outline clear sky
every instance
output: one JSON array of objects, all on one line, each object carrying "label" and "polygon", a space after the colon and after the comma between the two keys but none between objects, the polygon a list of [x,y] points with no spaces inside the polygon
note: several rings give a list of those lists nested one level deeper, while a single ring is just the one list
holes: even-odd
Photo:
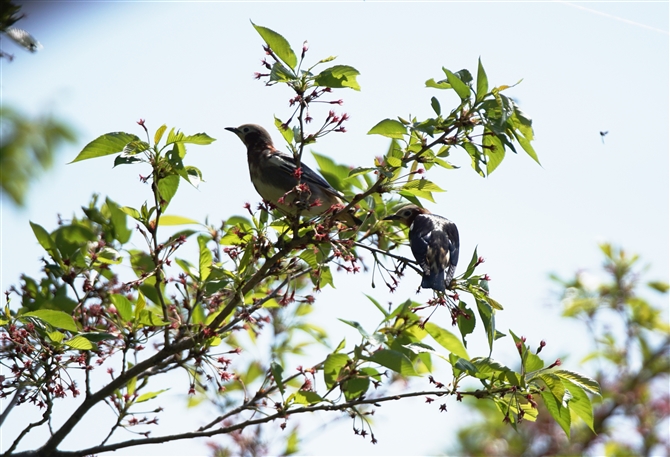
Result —
[{"label": "clear sky", "polygon": [[[509,156],[489,179],[476,177],[464,152],[453,156],[461,170],[432,172],[431,178],[447,190],[428,208],[455,221],[461,233],[461,274],[475,246],[486,259],[484,270],[492,277],[490,294],[507,308],[497,316],[497,327],[527,336],[532,346],[545,338],[547,355],[567,357],[566,366],[575,369],[588,341],[573,325],[557,320],[558,306],[547,274],[554,272],[565,277],[581,268],[596,272],[602,260],[596,243],[610,241],[642,256],[651,278],[668,280],[669,220],[668,153],[668,2],[594,3],[541,2],[399,3],[364,2],[282,3],[24,2],[27,18],[16,24],[32,33],[45,47],[33,56],[2,40],[3,49],[15,54],[14,62],[0,61],[2,102],[34,115],[49,111],[69,121],[79,134],[78,144],[61,149],[57,165],[32,188],[26,209],[18,210],[2,200],[1,290],[19,282],[20,273],[37,274],[42,253],[28,225],[29,219],[53,230],[59,214],[69,218],[96,192],[127,206],[140,207],[149,190],[138,181],[138,167],[112,168],[112,160],[102,159],[67,165],[88,141],[113,130],[142,134],[135,122],[142,117],[152,131],[164,123],[188,133],[205,132],[218,140],[209,147],[191,146],[187,159],[203,171],[205,181],[198,190],[183,187],[171,204],[170,213],[212,222],[243,212],[242,204],[260,200],[248,180],[243,144],[223,127],[254,122],[272,128],[273,114],[285,119],[291,113],[287,103],[292,94],[279,86],[268,88],[252,78],[263,57],[262,42],[249,20],[282,33],[297,50],[308,39],[313,60],[337,54],[337,62],[359,69],[362,92],[343,91],[344,105],[338,108],[351,115],[346,134],[330,135],[313,149],[348,165],[367,166],[388,147],[387,139],[365,133],[384,117],[431,116],[430,97],[438,96],[444,109],[455,100],[449,93],[424,88],[426,79],[444,77],[441,68],[475,70],[480,56],[492,85],[523,83],[508,92],[533,120],[541,168],[523,153]],[[376,447],[351,434],[349,420],[341,420],[326,431],[313,432],[303,451],[308,454],[435,454],[445,449],[468,411],[450,400],[448,415],[418,401],[405,405],[386,405],[377,412]],[[351,343],[357,338],[337,317],[372,325],[378,316],[363,292],[397,304],[409,297],[426,300],[428,292],[415,297],[416,278],[406,277],[402,288],[392,296],[370,287],[369,276],[336,276],[337,290],[321,292],[315,313],[335,344],[345,335]],[[187,442],[116,453],[120,455],[207,454],[203,445]],[[500,340],[493,357],[515,365],[513,342]],[[174,388],[170,411],[180,411],[184,396]],[[326,415],[304,424],[307,430],[333,418]],[[160,435],[170,430],[169,411],[161,419]],[[485,355],[484,346],[469,346],[470,355]],[[200,424],[197,412],[178,416]],[[404,421],[412,414],[420,414],[423,420]],[[604,145],[598,132],[608,130]],[[2,434],[12,435],[11,423]]]}]

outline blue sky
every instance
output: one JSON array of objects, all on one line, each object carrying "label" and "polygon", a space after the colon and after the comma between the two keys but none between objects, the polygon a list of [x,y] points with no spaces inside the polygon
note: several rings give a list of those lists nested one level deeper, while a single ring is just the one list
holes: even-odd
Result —
[{"label": "blue sky", "polygon": [[[349,114],[348,133],[328,136],[313,149],[349,165],[365,166],[389,147],[386,138],[365,135],[381,118],[431,115],[430,97],[437,96],[445,108],[455,101],[453,95],[423,87],[428,78],[442,78],[441,68],[475,70],[480,56],[493,86],[524,81],[509,92],[533,120],[541,168],[523,153],[509,156],[489,179],[476,177],[465,154],[452,156],[460,170],[431,172],[431,178],[447,190],[428,208],[458,223],[464,257],[456,273],[461,274],[475,245],[486,259],[484,269],[492,277],[490,294],[507,308],[496,317],[499,328],[522,334],[535,344],[545,338],[549,355],[569,356],[567,365],[575,369],[588,341],[572,324],[557,320],[558,306],[547,274],[555,272],[564,277],[581,268],[596,273],[602,260],[596,243],[609,241],[639,254],[650,266],[649,277],[668,280],[668,3],[502,3],[364,3],[133,3],[25,2],[26,19],[17,24],[34,34],[45,48],[31,56],[3,41],[3,48],[17,56],[13,62],[2,61],[2,102],[34,115],[48,110],[69,121],[79,134],[78,144],[61,149],[56,166],[33,186],[26,209],[16,209],[2,200],[1,290],[17,283],[21,273],[38,274],[42,253],[28,225],[29,219],[52,230],[59,214],[69,218],[95,192],[128,206],[141,206],[148,189],[138,181],[138,167],[112,168],[112,161],[103,159],[67,165],[87,142],[110,130],[142,134],[135,121],[143,117],[152,131],[163,123],[189,133],[206,132],[218,140],[210,146],[189,148],[188,160],[203,171],[205,181],[198,190],[184,187],[171,204],[170,213],[212,222],[243,211],[242,204],[260,200],[248,180],[243,145],[223,127],[252,122],[272,128],[273,115],[288,118],[290,93],[278,86],[270,88],[253,79],[253,72],[261,70],[262,42],[249,20],[283,34],[296,49],[308,39],[313,60],[337,54],[337,62],[358,68],[362,92],[340,92],[345,104],[338,109]],[[307,454],[435,454],[445,449],[468,411],[449,401],[449,414],[441,414],[417,401],[413,404],[384,406],[377,412],[376,447],[354,436],[346,419],[305,445]],[[337,276],[338,289],[321,293],[315,312],[336,343],[345,335],[352,343],[357,336],[337,320],[338,316],[372,326],[378,316],[363,292],[397,304],[409,297],[426,300],[428,292],[415,296],[416,281],[409,276],[394,296],[370,287],[369,276]],[[190,443],[176,443],[122,454],[205,454],[207,449]],[[493,356],[508,364],[515,364],[513,343],[500,340]],[[424,419],[407,424],[401,418],[420,413]],[[484,355],[485,348],[472,343],[470,355]],[[178,411],[183,399],[175,392],[171,408]],[[329,420],[327,415],[304,425],[308,428]],[[161,433],[172,426],[161,418]],[[192,412],[187,416],[198,426],[198,416]],[[609,130],[604,145],[598,133]]]}]

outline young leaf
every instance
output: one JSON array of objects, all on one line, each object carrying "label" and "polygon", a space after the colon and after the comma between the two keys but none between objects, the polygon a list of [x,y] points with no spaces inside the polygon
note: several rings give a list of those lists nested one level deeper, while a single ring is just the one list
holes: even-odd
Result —
[{"label": "young leaf", "polygon": [[355,68],[345,65],[337,65],[324,70],[315,77],[314,81],[316,86],[335,88],[351,88],[360,92],[360,86],[356,80],[356,76],[360,74]]},{"label": "young leaf", "polygon": [[160,141],[161,140],[163,135],[167,128],[168,127],[164,124],[160,127],[159,127],[155,133],[154,140],[154,144],[157,145]]},{"label": "young leaf", "polygon": [[488,92],[488,79],[482,64],[480,57],[478,61],[477,84],[476,97],[476,101],[481,101],[485,96]]},{"label": "young leaf", "polygon": [[598,395],[602,395],[600,387],[598,383],[594,380],[579,373],[574,372],[566,370],[554,370],[552,373],[562,378],[570,381],[579,386],[585,390],[593,394]]},{"label": "young leaf", "polygon": [[31,227],[39,243],[51,256],[54,260],[58,262],[60,258],[60,255],[56,247],[55,243],[48,232],[41,226],[32,222],[30,222]]},{"label": "young leaf", "polygon": [[268,28],[256,25],[252,22],[253,26],[263,39],[274,54],[292,69],[295,69],[297,62],[297,58],[295,53],[286,39],[281,35]]},{"label": "young leaf", "polygon": [[89,143],[84,148],[71,163],[118,153],[122,152],[126,145],[133,141],[139,141],[140,139],[135,135],[122,132],[113,132],[101,136]]}]

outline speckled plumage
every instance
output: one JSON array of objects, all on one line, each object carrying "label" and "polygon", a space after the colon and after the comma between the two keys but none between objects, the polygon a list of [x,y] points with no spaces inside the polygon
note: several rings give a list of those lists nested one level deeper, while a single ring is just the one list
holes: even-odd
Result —
[{"label": "speckled plumage", "polygon": [[[236,128],[228,127],[226,129],[236,134],[246,146],[250,177],[255,188],[262,198],[271,203],[286,214],[294,215],[300,210],[301,215],[312,217],[321,215],[334,205],[343,204],[342,194],[332,187],[318,174],[302,162],[300,165],[301,175],[299,180],[296,172],[297,168],[295,157],[276,150],[269,134],[263,127],[253,124],[245,124]],[[350,213],[343,213],[337,217],[350,225],[358,225],[362,222]],[[298,184],[305,184],[308,190],[300,196],[297,203],[298,193],[295,189]]]},{"label": "speckled plumage", "polygon": [[414,205],[406,205],[398,210],[395,214],[384,219],[391,220],[398,220],[409,226],[409,241],[412,252],[423,273],[421,288],[429,288],[443,292],[450,284],[453,278],[459,257],[459,234],[455,224],[442,216],[432,214],[427,210]]}]

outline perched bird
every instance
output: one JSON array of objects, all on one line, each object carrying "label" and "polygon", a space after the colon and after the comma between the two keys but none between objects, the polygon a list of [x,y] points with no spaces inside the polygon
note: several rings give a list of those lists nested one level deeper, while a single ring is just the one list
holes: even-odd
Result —
[{"label": "perched bird", "polygon": [[[284,213],[294,215],[300,210],[301,214],[310,217],[321,215],[335,205],[343,205],[343,195],[331,186],[319,175],[302,162],[298,171],[296,158],[276,149],[269,134],[263,127],[253,124],[245,124],[238,127],[226,127],[226,129],[236,134],[246,146],[249,170],[252,183],[262,198],[274,205]],[[362,224],[360,220],[350,213],[343,213],[336,217],[351,226],[356,226]]]},{"label": "perched bird", "polygon": [[459,257],[459,235],[456,225],[444,217],[432,214],[427,210],[411,204],[402,207],[394,215],[388,216],[383,220],[398,220],[410,227],[409,239],[412,252],[423,272],[421,288],[429,288],[443,292],[450,284],[453,278]]}]

